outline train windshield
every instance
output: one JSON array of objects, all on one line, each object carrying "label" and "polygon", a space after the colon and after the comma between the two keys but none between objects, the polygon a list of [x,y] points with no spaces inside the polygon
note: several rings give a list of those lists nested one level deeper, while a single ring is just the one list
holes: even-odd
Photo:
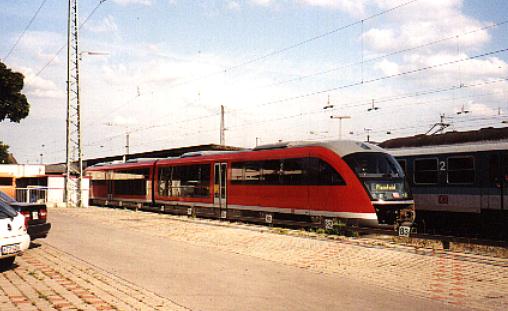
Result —
[{"label": "train windshield", "polygon": [[344,157],[344,159],[348,164],[356,173],[360,177],[395,177],[404,178],[404,174],[402,169],[395,159],[390,155],[383,153],[354,153]]},{"label": "train windshield", "polygon": [[395,159],[391,155],[384,153],[354,153],[343,157],[346,162],[363,182],[366,188],[374,200],[391,200],[410,199],[410,194],[405,179],[404,173],[402,169]]}]

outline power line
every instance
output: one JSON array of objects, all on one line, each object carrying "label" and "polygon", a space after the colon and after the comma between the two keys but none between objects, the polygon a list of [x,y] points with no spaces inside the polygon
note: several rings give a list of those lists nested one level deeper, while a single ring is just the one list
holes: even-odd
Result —
[{"label": "power line", "polygon": [[272,101],[259,105],[257,106],[265,106],[269,105],[278,104],[290,101],[304,98],[340,90],[372,83],[403,76],[433,69],[441,67],[471,60],[483,57],[497,54],[508,51],[508,48],[492,51],[452,61],[437,64],[423,67],[395,74],[382,76],[375,78],[367,80],[352,83],[331,88],[294,96]]},{"label": "power line", "polygon": [[[36,73],[34,77],[38,77],[56,58],[63,50],[66,46],[66,42],[43,67]],[[80,23],[79,29],[81,29],[95,13],[100,6],[105,2],[108,0],[100,0],[98,4],[96,6],[89,14],[81,24]]]},{"label": "power line", "polygon": [[11,54],[26,32],[30,27],[47,1],[48,0],[43,0],[40,5],[39,7],[34,14],[27,25],[23,31],[17,39],[15,43],[11,48],[7,54],[4,58],[4,60],[8,60],[7,59]]},{"label": "power line", "polygon": [[[295,78],[277,82],[266,85],[260,88],[265,88],[284,84],[304,80],[308,78],[326,74],[334,72],[350,67],[358,65],[362,65],[361,72],[362,70],[362,81],[363,79],[363,64],[383,59],[389,57],[405,53],[434,45],[448,41],[453,39],[457,39],[457,36],[465,36],[481,31],[486,30],[508,24],[508,20],[503,20],[505,21],[498,22],[485,26],[460,34],[456,34],[436,40],[431,41],[414,47],[408,48],[403,49],[391,52],[383,55],[361,60],[362,61],[347,64],[330,69],[322,71],[312,73]],[[363,59],[363,52],[362,57]]]},{"label": "power line", "polygon": [[[364,25],[364,22],[389,13],[420,0],[412,0],[400,4],[391,8],[384,10],[352,23],[338,27],[329,31],[296,43],[291,45],[266,54],[229,67],[224,70],[209,73],[199,77],[182,81],[178,83],[169,86],[165,89],[171,89],[194,82],[215,76],[216,75],[248,65],[282,53],[304,45],[317,40],[331,35],[338,32],[360,24]],[[110,113],[118,110],[126,106],[131,103],[131,99],[124,104],[119,105],[113,109]],[[62,47],[50,62],[43,67],[36,75],[37,76],[54,60],[64,47]],[[102,0],[85,21],[86,22],[104,0]]]},{"label": "power line", "polygon": [[222,71],[211,72],[200,77],[185,80],[172,85],[168,88],[174,88],[214,76],[226,72],[237,69],[241,67],[255,63],[276,55],[278,55],[317,40],[331,35],[341,31],[363,23],[368,20],[370,20],[389,13],[401,8],[409,5],[420,0],[411,0],[398,5],[388,9],[384,10],[352,23],[338,27],[329,31],[304,40],[268,53],[248,60],[228,67]]}]

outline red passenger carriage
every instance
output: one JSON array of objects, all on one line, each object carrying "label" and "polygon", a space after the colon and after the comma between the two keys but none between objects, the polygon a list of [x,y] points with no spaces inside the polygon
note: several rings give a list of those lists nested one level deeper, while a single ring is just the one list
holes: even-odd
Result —
[{"label": "red passenger carriage", "polygon": [[405,182],[403,173],[397,162],[382,149],[370,144],[350,141],[335,141],[322,143],[285,143],[260,147],[240,152],[201,152],[185,154],[180,157],[155,160],[139,160],[135,163],[107,164],[88,168],[87,173],[91,178],[91,204],[125,206],[134,206],[181,214],[285,224],[295,224],[331,227],[340,220],[351,225],[382,226],[410,225],[414,219],[414,206]]}]

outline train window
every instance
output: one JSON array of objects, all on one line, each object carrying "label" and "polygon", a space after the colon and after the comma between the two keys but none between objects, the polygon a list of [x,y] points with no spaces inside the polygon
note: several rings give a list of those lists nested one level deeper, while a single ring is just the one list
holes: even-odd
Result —
[{"label": "train window", "polygon": [[451,157],[447,159],[448,163],[447,177],[448,183],[453,184],[470,184],[474,183],[475,176],[474,165],[474,158],[470,156],[465,157]]},{"label": "train window", "polygon": [[0,186],[12,186],[13,178],[11,177],[0,177]]},{"label": "train window", "polygon": [[384,153],[365,152],[353,153],[343,157],[346,162],[356,173],[360,177],[384,177],[388,176],[393,177],[403,177],[404,175],[400,167],[392,156]]},{"label": "train window", "polygon": [[231,183],[236,184],[258,184],[261,179],[261,166],[262,162],[235,162],[231,164]]},{"label": "train window", "polygon": [[335,169],[330,165],[326,162],[320,159],[316,158],[309,158],[307,166],[307,184],[314,185],[345,185],[345,181]]},{"label": "train window", "polygon": [[506,153],[502,158],[503,172],[502,170],[505,188],[508,184],[508,156]]},{"label": "train window", "polygon": [[438,183],[438,159],[433,158],[431,159],[414,159],[414,180],[415,184],[434,184]]},{"label": "train window", "polygon": [[128,195],[146,195],[146,182],[148,179],[149,173],[149,169],[136,169],[132,170],[123,170],[113,171],[112,176],[113,185],[115,194]]},{"label": "train window", "polygon": [[489,169],[489,181],[493,183],[498,183],[499,181],[499,174],[500,170],[499,163],[499,156],[496,154],[489,156],[489,163],[488,161]]},{"label": "train window", "polygon": [[91,187],[98,186],[102,186],[106,185],[106,172],[104,171],[91,171],[86,173],[87,176],[90,177],[90,181]]},{"label": "train window", "polygon": [[283,160],[282,184],[287,185],[300,185],[305,184],[305,162],[304,158],[297,158],[295,159],[287,159]]},{"label": "train window", "polygon": [[262,182],[263,184],[272,185],[276,185],[281,183],[282,168],[282,164],[281,160],[266,160],[268,161],[263,161],[262,168]]},{"label": "train window", "polygon": [[169,196],[169,192],[171,179],[171,167],[161,167],[163,168],[159,168],[158,175],[158,182],[159,190],[158,188],[159,195],[164,196]]},{"label": "train window", "polygon": [[397,159],[398,164],[400,165],[405,175],[407,175],[407,161],[404,159]]},{"label": "train window", "polygon": [[231,180],[232,184],[248,184],[271,185],[345,185],[344,179],[339,174],[336,170],[323,160],[316,158],[288,158],[290,159],[247,162],[240,162],[232,163],[232,176]]},{"label": "train window", "polygon": [[245,179],[244,172],[244,163],[240,162],[235,162],[237,163],[232,163],[231,168],[231,182],[234,183],[240,182]]},{"label": "train window", "polygon": [[159,194],[161,195],[173,197],[206,197],[210,196],[210,164],[204,164],[202,165],[194,165],[178,166],[163,168],[159,171]]}]

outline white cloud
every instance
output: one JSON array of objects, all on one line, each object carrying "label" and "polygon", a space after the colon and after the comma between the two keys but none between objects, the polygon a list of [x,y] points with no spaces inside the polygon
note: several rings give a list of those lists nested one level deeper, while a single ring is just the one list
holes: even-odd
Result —
[{"label": "white cloud", "polygon": [[392,50],[399,45],[395,37],[395,31],[392,29],[383,29],[373,28],[364,33],[364,39],[367,43],[370,48],[376,52],[384,52]]},{"label": "white cloud", "polygon": [[[478,30],[486,24],[467,16],[462,13],[462,0],[428,0],[426,1],[419,1],[405,8],[399,9],[398,14],[390,14],[388,20],[383,27],[373,27],[365,32],[364,36],[366,47],[377,53],[393,51],[403,48],[409,48],[449,37],[459,36],[459,38],[441,42],[439,48],[456,49],[458,44],[460,48],[477,47],[489,42],[490,36],[487,30]],[[401,2],[392,0],[376,0],[377,5],[382,9],[392,8]]]},{"label": "white cloud", "polygon": [[121,5],[127,5],[136,4],[148,6],[151,6],[153,1],[151,0],[114,0],[112,1]]},{"label": "white cloud", "polygon": [[365,12],[365,7],[366,1],[354,0],[299,0],[301,3],[312,6],[327,8],[333,9],[340,10],[349,14],[353,16],[362,16]]},{"label": "white cloud", "polygon": [[[481,103],[471,103],[465,107],[474,115],[479,116],[492,116],[497,114],[498,112],[498,108],[488,106],[488,105]],[[460,106],[457,110],[458,111],[462,110]]]},{"label": "white cloud", "polygon": [[118,27],[113,16],[109,15],[99,21],[92,23],[87,23],[86,28],[90,31],[96,33],[100,33],[107,32],[109,33],[118,31]]},{"label": "white cloud", "polygon": [[45,79],[39,76],[36,76],[34,72],[31,68],[21,67],[17,70],[25,75],[25,84],[24,91],[27,95],[30,98],[34,97],[44,99],[61,99],[65,97],[64,89],[58,89],[57,85],[51,80]]},{"label": "white cloud", "polygon": [[227,9],[232,10],[240,10],[241,6],[240,5],[237,1],[227,1],[227,4],[226,5]]},{"label": "white cloud", "polygon": [[377,62],[374,66],[375,68],[380,70],[382,71],[384,75],[394,75],[400,73],[399,66],[397,63],[388,61],[387,59],[383,59],[381,62]]},{"label": "white cloud", "polygon": [[275,1],[271,0],[250,0],[250,2],[256,5],[264,6],[268,6],[272,4]]}]

